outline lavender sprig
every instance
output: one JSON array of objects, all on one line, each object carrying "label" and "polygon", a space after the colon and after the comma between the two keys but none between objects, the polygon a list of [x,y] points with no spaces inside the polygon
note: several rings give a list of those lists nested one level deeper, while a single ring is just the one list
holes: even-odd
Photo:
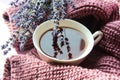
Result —
[{"label": "lavender sprig", "polygon": [[13,0],[15,1],[11,1],[10,4],[11,6],[16,7],[21,6],[30,1],[31,0]]},{"label": "lavender sprig", "polygon": [[71,7],[75,9],[76,7],[72,0],[66,0],[66,1]]},{"label": "lavender sprig", "polygon": [[[58,33],[59,29],[58,30],[59,20],[66,18],[66,6],[67,4],[71,4],[73,8],[73,4],[71,0],[15,0],[11,2],[11,6],[15,7],[19,7],[19,11],[18,9],[17,13],[13,14],[14,15],[10,18],[10,22],[16,23],[15,24],[15,25],[17,28],[17,30],[13,32],[13,33],[10,39],[3,45],[1,47],[2,50],[5,50],[5,55],[10,49],[11,51],[10,46],[16,43],[17,40],[20,44],[20,46],[19,46],[21,51],[24,50],[24,46],[26,43],[29,37],[31,37],[34,31],[37,26],[38,25],[39,25],[41,20],[44,21],[48,20],[49,19],[54,19],[55,25],[55,27],[53,29],[53,34],[56,35]],[[44,16],[48,16],[45,18],[44,20]],[[6,50],[7,48],[7,52]]]},{"label": "lavender sprig", "polygon": [[[59,28],[59,20],[64,19],[65,19],[66,15],[66,11],[65,13],[66,7],[65,6],[66,4],[64,0],[52,0],[53,4],[53,10],[52,14],[53,14],[52,18],[54,21],[54,25],[52,34],[53,36],[53,48],[55,52],[54,53],[54,57],[58,57],[57,56],[58,53],[63,54],[63,53],[57,42],[58,42],[59,37],[61,42],[60,45],[61,47],[65,45],[66,45],[67,50],[68,54],[68,58],[71,59],[72,58],[71,47],[69,45],[69,40],[66,36],[65,31],[64,32],[62,28]],[[73,7],[74,7],[71,1],[71,0],[66,1],[69,2],[72,6]]]}]

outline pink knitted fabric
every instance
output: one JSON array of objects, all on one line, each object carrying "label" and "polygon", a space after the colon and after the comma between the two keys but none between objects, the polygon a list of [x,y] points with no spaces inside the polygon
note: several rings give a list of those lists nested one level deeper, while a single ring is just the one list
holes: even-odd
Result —
[{"label": "pink knitted fabric", "polygon": [[19,8],[17,7],[18,8],[10,7],[12,8],[8,8],[3,14],[3,17],[6,23],[7,25],[8,23],[8,27],[11,34],[12,34],[15,29],[17,29],[15,25],[14,27],[14,24],[10,22],[10,18],[12,15],[13,14],[17,11],[18,11]]},{"label": "pink knitted fabric", "polygon": [[114,21],[119,19],[119,14],[118,5],[114,4],[116,3],[110,2],[106,2],[98,0],[89,0],[85,1],[87,0],[82,0],[82,2],[79,0],[75,0],[75,4],[76,2],[75,7],[76,5],[77,9],[71,9],[73,8],[68,9],[68,17],[78,21],[82,23],[92,31],[90,32],[95,32],[95,31],[100,29],[101,27],[102,26],[106,24],[107,22]]},{"label": "pink knitted fabric", "polygon": [[[39,58],[36,53],[35,49],[34,49],[29,53],[25,55],[22,55],[14,56],[6,60],[5,69],[3,80],[119,80],[120,78],[120,73],[119,74],[116,72],[120,72],[120,68],[120,67],[118,67],[114,66],[113,70],[111,69],[112,72],[116,68],[118,71],[111,73],[107,73],[100,71],[102,68],[98,69],[89,69],[78,66],[63,65],[59,65],[49,64],[39,59]],[[107,63],[105,64],[109,65],[109,63],[110,62],[106,61]],[[112,61],[111,63],[115,61],[113,60],[115,59],[110,60]],[[116,61],[114,62],[118,62],[119,61]],[[120,64],[120,63],[117,63],[119,64]],[[110,72],[109,70],[108,72]],[[34,54],[36,55],[33,55]]]},{"label": "pink knitted fabric", "polygon": [[118,20],[116,21],[111,22],[107,23],[103,28],[102,26],[102,30],[101,28],[102,32],[104,32],[104,36],[100,43],[100,47],[101,47],[107,52],[111,54],[120,59],[120,20]]},{"label": "pink knitted fabric", "polygon": [[[34,48],[30,50],[27,54],[19,54],[10,58],[9,57],[6,61],[4,73],[3,78],[3,80],[49,80],[120,80],[120,29],[119,10],[118,5],[111,1],[112,2],[105,2],[105,0],[74,0],[75,4],[77,8],[76,9],[72,9],[69,5],[67,9],[67,17],[78,21],[82,23],[87,27],[94,33],[96,30],[100,30],[103,32],[104,36],[98,45],[94,47],[93,51],[87,56],[86,60],[82,62],[79,66],[62,65],[56,64],[58,65],[47,63],[41,60],[37,54],[36,50]],[[30,40],[26,47],[29,46],[33,46],[31,42]],[[9,12],[11,12],[7,10],[6,13],[9,17]],[[14,28],[15,27],[11,26],[8,27],[12,28],[10,27]],[[14,29],[12,29],[11,31],[12,33]],[[29,49],[31,48],[27,48],[25,49]]]}]

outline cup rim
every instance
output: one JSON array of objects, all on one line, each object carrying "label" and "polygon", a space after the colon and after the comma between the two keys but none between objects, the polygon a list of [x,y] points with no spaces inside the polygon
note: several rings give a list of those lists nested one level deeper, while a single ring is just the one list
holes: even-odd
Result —
[{"label": "cup rim", "polygon": [[[80,23],[76,21],[69,19],[64,19],[64,21],[68,21],[69,23],[69,21],[76,24],[76,23],[80,25],[81,27],[82,25],[82,28],[86,29],[86,30],[89,34],[89,36],[92,36],[91,38],[92,42],[88,44],[90,44],[90,46],[88,46],[88,49],[85,49],[90,51],[84,51],[86,52],[82,53],[82,55],[76,58],[66,60],[65,58],[65,60],[61,60],[50,56],[44,53],[40,48],[40,47],[37,46],[36,43],[35,37],[37,33],[37,32],[41,26],[44,26],[44,24],[53,22],[53,20],[49,20],[44,22],[37,26],[33,34],[33,39],[32,37],[33,43],[33,44],[35,47],[38,53],[38,55],[42,54],[44,56],[47,58],[48,58],[54,61],[65,63],[74,61],[85,58],[91,51],[94,45],[94,40],[91,32],[90,31],[87,27]],[[61,19],[60,21],[62,21]],[[39,38],[40,38],[40,37],[39,36]],[[83,54],[84,54],[84,55],[83,56]]]}]

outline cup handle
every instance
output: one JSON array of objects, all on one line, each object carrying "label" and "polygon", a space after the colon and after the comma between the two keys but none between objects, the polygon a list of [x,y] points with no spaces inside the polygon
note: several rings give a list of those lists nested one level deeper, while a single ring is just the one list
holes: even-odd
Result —
[{"label": "cup handle", "polygon": [[96,31],[93,35],[94,41],[94,46],[98,44],[98,42],[102,39],[103,35],[104,34],[100,31]]}]

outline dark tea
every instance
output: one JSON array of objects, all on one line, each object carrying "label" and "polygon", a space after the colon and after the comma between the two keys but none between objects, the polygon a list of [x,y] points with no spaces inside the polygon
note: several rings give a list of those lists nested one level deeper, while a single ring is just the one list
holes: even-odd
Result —
[{"label": "dark tea", "polygon": [[56,54],[54,49],[53,46],[53,40],[52,31],[53,31],[52,29],[47,31],[47,32],[44,33],[40,39],[40,47],[43,52],[49,56],[62,60],[74,59],[78,57],[82,54],[85,49],[85,44],[86,46],[85,41],[86,43],[85,38],[85,37],[83,33],[71,28],[63,27],[65,28],[61,28],[64,30],[64,36],[65,36],[69,39],[68,43],[69,41],[69,45],[68,47],[70,47],[70,53],[68,53],[67,46],[67,45],[62,46],[62,47],[60,46],[61,40],[62,39],[58,39],[57,42],[58,45],[60,49],[63,53],[61,54],[57,53]]}]

